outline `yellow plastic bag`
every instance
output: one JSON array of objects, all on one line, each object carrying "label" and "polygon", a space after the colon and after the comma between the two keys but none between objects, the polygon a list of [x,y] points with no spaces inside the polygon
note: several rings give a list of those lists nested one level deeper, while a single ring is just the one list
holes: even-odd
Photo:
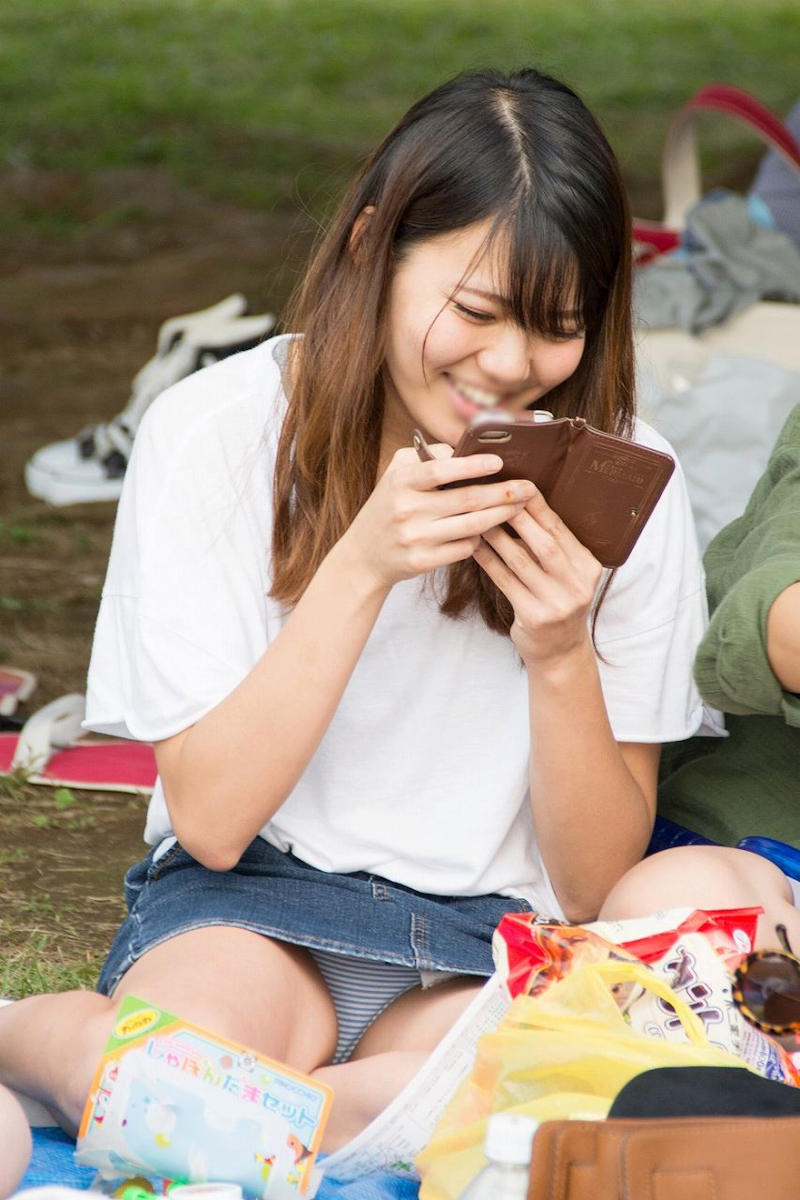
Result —
[{"label": "yellow plastic bag", "polygon": [[[742,1060],[709,1044],[701,1022],[667,984],[641,963],[608,961],[578,967],[536,997],[517,996],[496,1031],[479,1038],[474,1069],[454,1095],[416,1163],[421,1176],[420,1200],[455,1200],[486,1162],[482,1151],[488,1116],[497,1110],[528,1114],[540,1121],[565,1118],[603,1118],[621,1087],[640,1072],[659,1066],[710,1065],[743,1068]],[[673,1006],[689,1040],[684,1044],[632,1032],[613,990],[618,985],[649,990]]]}]

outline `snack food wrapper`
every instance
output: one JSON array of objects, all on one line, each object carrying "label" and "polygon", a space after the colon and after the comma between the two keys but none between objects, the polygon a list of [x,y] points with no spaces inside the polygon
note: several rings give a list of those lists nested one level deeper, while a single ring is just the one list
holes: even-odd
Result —
[{"label": "snack food wrapper", "polygon": [[[610,960],[644,962],[684,1000],[700,1020],[711,1044],[740,1057],[747,1066],[768,1078],[800,1087],[800,1071],[782,1045],[749,1023],[732,1001],[733,972],[753,947],[760,907],[720,910],[669,910],[646,919],[593,923],[583,927],[540,922],[534,914],[506,914],[494,934],[493,949],[496,967],[512,998],[521,994],[536,995],[581,964]],[[617,1001],[634,1031],[669,1041],[686,1041],[686,1035],[669,1002],[633,984],[615,988]]]},{"label": "snack food wrapper", "polygon": [[239,1184],[247,1195],[262,1200],[297,1200],[298,1195],[313,1195],[314,1164],[333,1097],[331,1089],[286,1066],[192,1024],[131,995],[122,1002],[114,1029],[96,1071],[78,1135],[76,1163],[97,1168],[102,1179],[123,1179],[142,1174],[177,1182],[225,1181]]}]

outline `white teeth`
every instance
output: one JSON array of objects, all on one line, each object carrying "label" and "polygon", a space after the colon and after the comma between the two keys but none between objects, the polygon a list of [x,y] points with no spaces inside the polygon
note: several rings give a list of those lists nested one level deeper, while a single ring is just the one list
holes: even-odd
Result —
[{"label": "white teeth", "polygon": [[460,392],[467,400],[483,408],[495,408],[500,402],[501,397],[494,393],[489,392],[482,389],[461,383],[457,385]]}]

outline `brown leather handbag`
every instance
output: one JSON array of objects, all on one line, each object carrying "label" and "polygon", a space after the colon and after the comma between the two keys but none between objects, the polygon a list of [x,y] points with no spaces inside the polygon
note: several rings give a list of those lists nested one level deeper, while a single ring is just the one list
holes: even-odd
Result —
[{"label": "brown leather handbag", "polygon": [[545,1122],[539,1127],[534,1140],[528,1200],[796,1200],[800,1195],[800,1116],[762,1117],[740,1116],[694,1116],[644,1119],[568,1120]]}]

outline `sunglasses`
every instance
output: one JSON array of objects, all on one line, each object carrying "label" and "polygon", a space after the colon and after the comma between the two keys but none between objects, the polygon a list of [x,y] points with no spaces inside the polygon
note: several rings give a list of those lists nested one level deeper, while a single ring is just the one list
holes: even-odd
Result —
[{"label": "sunglasses", "polygon": [[768,1034],[783,1034],[800,1030],[800,961],[794,954],[789,943],[785,925],[777,924],[776,931],[784,950],[762,950],[749,954],[735,972],[732,996],[734,1002],[747,1021]]}]

